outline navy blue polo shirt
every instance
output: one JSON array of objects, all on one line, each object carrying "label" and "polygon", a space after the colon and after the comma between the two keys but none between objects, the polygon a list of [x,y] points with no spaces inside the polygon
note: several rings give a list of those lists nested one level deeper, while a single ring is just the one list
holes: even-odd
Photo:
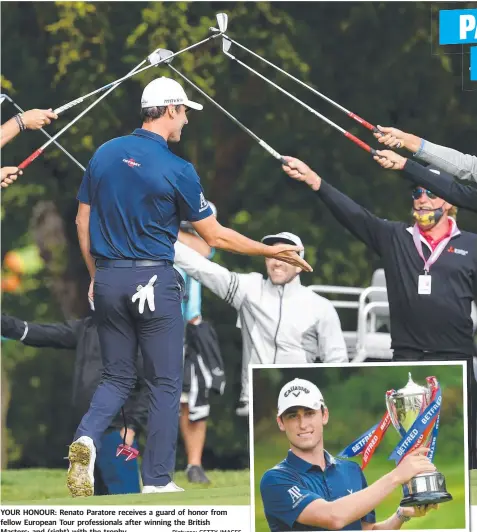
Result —
[{"label": "navy blue polo shirt", "polygon": [[[261,480],[260,489],[265,513],[271,532],[294,531],[319,531],[328,529],[315,526],[304,525],[297,522],[297,518],[309,504],[318,499],[323,499],[330,502],[354,493],[367,487],[367,482],[358,464],[354,462],[334,458],[325,450],[325,470],[298,457],[290,449],[286,459],[265,473]],[[341,530],[362,530],[361,521],[356,521],[346,526]],[[367,522],[376,523],[374,510],[362,518]]]},{"label": "navy blue polo shirt", "polygon": [[87,167],[77,197],[80,202],[90,205],[90,252],[95,258],[167,260],[174,261],[174,246],[181,220],[198,221],[211,215],[212,211],[204,197],[199,177],[192,164],[170,152],[166,140],[158,134],[139,128],[130,135],[116,138],[102,145],[94,154]]}]

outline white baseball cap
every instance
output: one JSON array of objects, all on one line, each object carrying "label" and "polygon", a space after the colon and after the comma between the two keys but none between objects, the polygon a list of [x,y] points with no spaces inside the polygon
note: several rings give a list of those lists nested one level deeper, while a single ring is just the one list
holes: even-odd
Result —
[{"label": "white baseball cap", "polygon": [[[262,238],[261,242],[267,245],[273,245],[277,243],[285,243],[298,246],[303,247],[302,241],[298,236],[288,232],[282,232],[272,235],[268,235]],[[303,251],[299,252],[299,255],[302,259],[304,256],[304,248]]]},{"label": "white baseball cap", "polygon": [[143,108],[159,106],[176,105],[184,105],[196,110],[203,110],[203,105],[189,100],[182,86],[173,79],[165,77],[161,77],[150,82],[144,89],[141,101],[141,107]]},{"label": "white baseball cap", "polygon": [[310,381],[296,378],[282,387],[278,399],[278,416],[280,416],[288,409],[292,407],[306,407],[315,410],[319,409],[325,405],[323,397],[317,386]]}]

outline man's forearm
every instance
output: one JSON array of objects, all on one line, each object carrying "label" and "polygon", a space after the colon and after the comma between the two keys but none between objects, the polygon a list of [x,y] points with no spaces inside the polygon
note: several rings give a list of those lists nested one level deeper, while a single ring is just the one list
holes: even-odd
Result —
[{"label": "man's forearm", "polygon": [[1,148],[5,145],[17,135],[20,131],[19,127],[15,119],[13,118],[4,123],[1,127],[1,134],[0,132],[1,140]]},{"label": "man's forearm", "polygon": [[77,228],[79,243],[82,255],[84,259],[91,278],[92,279],[94,278],[96,269],[95,265],[95,261],[90,252],[89,219],[87,223],[85,221],[77,223]]},{"label": "man's forearm", "polygon": [[365,515],[372,511],[390,494],[400,485],[395,479],[393,473],[389,473],[378,480],[368,487],[364,489],[335,501],[331,503],[333,513],[336,515],[343,515],[344,526],[360,519]]},{"label": "man's forearm", "polygon": [[[324,504],[322,500],[315,501],[309,505],[299,517],[298,522],[303,524],[340,529],[356,521],[360,521],[363,517],[372,511],[390,494],[400,485],[392,471],[381,478],[368,487],[355,493],[346,496],[335,501]],[[315,503],[320,503],[317,505],[315,516],[312,508]]]},{"label": "man's forearm", "polygon": [[255,241],[229,228],[228,228],[222,226],[214,241],[213,247],[219,248],[228,251],[252,256],[255,255],[264,255],[269,246]]},{"label": "man's forearm", "polygon": [[416,151],[415,156],[424,161],[435,165],[441,169],[463,180],[473,180],[477,182],[477,156],[473,156],[468,154],[464,154],[454,149],[432,143],[423,139],[421,143],[420,148]]}]

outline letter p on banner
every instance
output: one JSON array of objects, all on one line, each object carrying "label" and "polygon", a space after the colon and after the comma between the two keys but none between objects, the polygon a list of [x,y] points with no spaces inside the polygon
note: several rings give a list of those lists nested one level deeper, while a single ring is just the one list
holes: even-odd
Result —
[{"label": "letter p on banner", "polygon": [[477,9],[463,9],[459,10],[439,10],[439,45],[462,44],[470,44],[477,43]]}]

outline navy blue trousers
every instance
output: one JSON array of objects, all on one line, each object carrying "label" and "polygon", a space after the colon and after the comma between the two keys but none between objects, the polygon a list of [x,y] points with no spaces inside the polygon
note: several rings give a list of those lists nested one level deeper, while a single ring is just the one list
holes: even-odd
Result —
[{"label": "navy blue trousers", "polygon": [[[147,437],[142,464],[143,485],[164,486],[170,482],[174,468],[183,373],[183,348],[184,326],[181,310],[181,303],[184,291],[183,281],[170,262],[154,266],[142,267],[115,267],[97,268],[94,287],[95,319],[96,319],[104,369],[101,381],[93,397],[88,411],[83,418],[75,434],[75,439],[85,435],[91,437],[98,449],[103,434],[128,397],[136,382],[135,361],[139,345],[143,354],[145,378],[150,395]],[[146,302],[143,314],[138,313],[138,302],[132,303],[131,299],[139,285],[145,286],[154,274],[158,276],[154,286],[155,311],[151,312]]]}]

